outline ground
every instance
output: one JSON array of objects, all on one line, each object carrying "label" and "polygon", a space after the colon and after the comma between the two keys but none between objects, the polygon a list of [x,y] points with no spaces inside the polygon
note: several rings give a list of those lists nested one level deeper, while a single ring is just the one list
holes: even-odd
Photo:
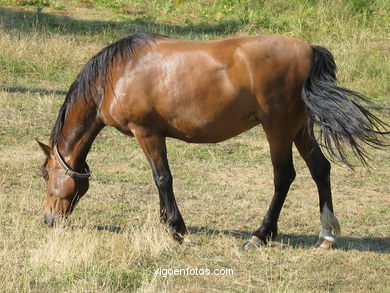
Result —
[{"label": "ground", "polygon": [[[339,68],[340,83],[370,97],[382,110],[381,117],[389,123],[390,96],[389,79],[389,5],[384,1],[272,1],[272,5],[264,1],[107,1],[103,0],[65,1],[0,1],[0,240],[0,292],[112,292],[147,291],[190,292],[231,291],[280,292],[386,292],[390,286],[390,153],[368,148],[372,158],[372,168],[357,166],[354,170],[332,163],[332,186],[335,210],[341,224],[342,234],[333,250],[325,251],[313,249],[320,230],[318,198],[315,186],[303,161],[294,148],[294,160],[297,177],[291,188],[279,221],[280,234],[276,241],[258,249],[244,250],[242,244],[260,224],[273,193],[273,181],[268,144],[261,128],[257,127],[233,139],[219,144],[199,145],[168,139],[168,152],[178,204],[189,229],[188,241],[182,245],[176,244],[158,221],[158,197],[149,166],[142,152],[133,139],[126,137],[114,129],[106,128],[97,138],[87,159],[94,173],[90,188],[65,226],[51,229],[44,226],[42,210],[45,193],[45,185],[38,169],[45,159],[34,139],[47,141],[66,92],[77,73],[90,57],[106,45],[131,33],[143,31],[160,33],[184,39],[209,39],[265,33],[280,33],[328,47],[334,54]],[[232,269],[234,275],[185,275],[164,277],[155,273],[159,269]]]}]

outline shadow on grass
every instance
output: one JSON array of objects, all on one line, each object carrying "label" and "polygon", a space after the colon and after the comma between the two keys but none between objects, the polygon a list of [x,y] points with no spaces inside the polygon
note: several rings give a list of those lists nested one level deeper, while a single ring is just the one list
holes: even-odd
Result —
[{"label": "shadow on grass", "polygon": [[[347,237],[338,237],[334,249],[348,251],[352,250],[365,251],[390,254],[390,237],[385,237],[381,238],[377,237],[368,238],[366,237],[361,238]],[[318,239],[318,235],[308,235],[286,234],[279,234],[275,242],[286,244],[294,248],[314,248],[315,245]],[[189,232],[193,234],[201,234],[216,235],[221,234],[229,236],[245,241],[250,238],[252,232],[237,230],[220,230],[210,229],[206,227],[201,227],[193,226],[188,228]]]},{"label": "shadow on grass", "polygon": [[[364,237],[360,238],[348,237],[339,237],[333,249],[337,250],[350,251],[356,250],[357,251],[372,252],[388,254],[390,253],[390,237],[374,237],[370,238]],[[318,235],[279,234],[275,242],[273,243],[281,243],[289,247],[298,248],[313,249],[318,239]],[[227,236],[231,236],[244,242],[250,238],[251,232],[239,230],[223,230],[211,229],[206,227],[192,226],[187,227],[190,234],[196,234],[217,235],[222,234]],[[99,231],[105,231],[119,234],[123,234],[123,228],[119,226],[101,225],[93,227]]]},{"label": "shadow on grass", "polygon": [[118,226],[101,225],[98,225],[94,227],[97,231],[105,231],[114,233],[119,234],[123,234],[123,230],[124,231],[122,227]]},{"label": "shadow on grass", "polygon": [[57,95],[61,95],[62,96],[67,94],[67,91],[59,90],[48,89],[40,88],[28,88],[20,86],[17,86],[13,87],[5,87],[1,88],[0,86],[0,91],[3,91],[11,93],[36,93],[48,95],[51,94]]},{"label": "shadow on grass", "polygon": [[65,35],[69,34],[78,35],[106,35],[110,38],[118,38],[130,34],[141,32],[159,33],[173,36],[188,35],[195,38],[205,34],[222,35],[231,34],[238,31],[241,27],[242,23],[234,21],[230,21],[211,24],[179,24],[157,23],[145,15],[141,15],[134,19],[129,19],[121,21],[110,21],[88,20],[77,19],[67,15],[59,15],[48,13],[38,13],[31,11],[21,10],[9,8],[0,8],[0,25],[7,31],[11,33],[25,33],[40,32],[46,34],[47,32]]},{"label": "shadow on grass", "polygon": [[245,240],[249,239],[251,235],[251,232],[239,230],[220,230],[212,229],[205,227],[191,226],[187,228],[190,234],[201,234],[216,235],[221,234],[229,236],[233,236],[233,237],[238,239]]},{"label": "shadow on grass", "polygon": [[[359,238],[349,237],[337,237],[337,240],[334,246],[334,250],[341,250],[348,251],[352,250],[363,251],[367,251],[381,253],[390,253],[390,237],[382,237],[384,238],[376,237],[363,237]],[[318,239],[318,235],[307,235],[285,234],[280,234],[277,239],[277,242],[281,242],[290,245],[295,248],[313,248]]]}]

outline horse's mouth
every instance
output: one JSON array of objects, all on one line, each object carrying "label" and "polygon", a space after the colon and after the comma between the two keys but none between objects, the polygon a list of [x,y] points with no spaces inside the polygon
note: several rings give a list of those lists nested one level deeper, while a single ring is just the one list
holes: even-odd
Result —
[{"label": "horse's mouth", "polygon": [[71,211],[70,211],[67,213],[65,215],[60,212],[53,210],[49,210],[51,211],[45,214],[44,215],[44,223],[49,227],[55,227],[59,226],[66,225],[69,214],[70,216]]},{"label": "horse's mouth", "polygon": [[51,212],[49,213],[44,215],[44,221],[47,226],[52,227],[55,225],[56,219],[56,214],[55,212]]}]

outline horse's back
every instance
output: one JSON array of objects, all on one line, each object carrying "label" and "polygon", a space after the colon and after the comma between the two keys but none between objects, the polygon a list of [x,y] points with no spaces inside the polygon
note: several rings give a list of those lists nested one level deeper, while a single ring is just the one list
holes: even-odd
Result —
[{"label": "horse's back", "polygon": [[179,40],[159,37],[137,49],[135,57],[126,64],[114,68],[113,93],[105,98],[106,114],[112,124],[124,131],[140,125],[146,125],[157,128],[166,135],[193,142],[216,142],[230,138],[260,123],[268,123],[267,120],[277,112],[295,109],[297,95],[299,96],[310,67],[310,45],[296,39],[273,35],[264,35],[253,37],[200,42]]}]

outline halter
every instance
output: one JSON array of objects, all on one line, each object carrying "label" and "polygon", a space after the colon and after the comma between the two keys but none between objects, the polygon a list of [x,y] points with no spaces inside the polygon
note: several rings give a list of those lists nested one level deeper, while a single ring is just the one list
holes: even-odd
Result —
[{"label": "halter", "polygon": [[78,177],[76,178],[90,179],[91,175],[92,177],[92,172],[91,172],[87,163],[85,163],[86,165],[86,170],[85,168],[86,173],[80,173],[76,172],[69,168],[63,160],[58,150],[57,145],[55,145],[53,149],[54,149],[54,155],[57,161],[62,168],[65,172],[65,174],[73,178]]}]

